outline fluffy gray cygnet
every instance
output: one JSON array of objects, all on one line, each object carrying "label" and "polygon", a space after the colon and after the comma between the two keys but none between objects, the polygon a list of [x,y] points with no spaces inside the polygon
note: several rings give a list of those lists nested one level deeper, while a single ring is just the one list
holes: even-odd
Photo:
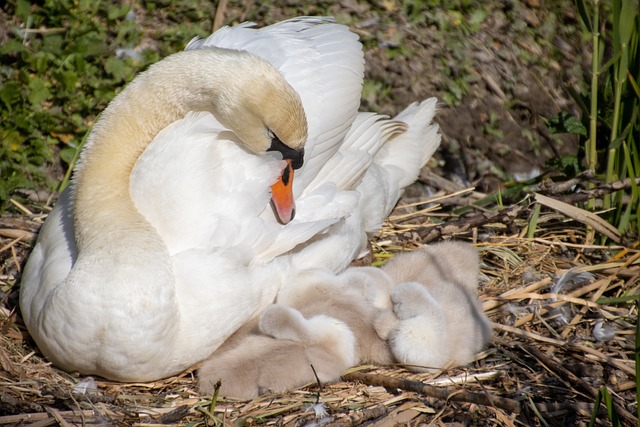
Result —
[{"label": "fluffy gray cygnet", "polygon": [[479,272],[479,258],[475,248],[463,242],[444,242],[397,255],[382,268],[366,267],[353,267],[338,275],[322,270],[309,270],[299,275],[294,283],[281,292],[276,303],[268,307],[259,318],[245,325],[200,365],[199,385],[202,392],[211,393],[217,381],[221,380],[221,395],[242,398],[251,398],[263,394],[283,391],[315,381],[314,369],[321,382],[335,382],[346,369],[364,363],[380,364],[403,363],[410,369],[420,371],[467,364],[491,340],[491,324],[482,310],[476,294]]}]

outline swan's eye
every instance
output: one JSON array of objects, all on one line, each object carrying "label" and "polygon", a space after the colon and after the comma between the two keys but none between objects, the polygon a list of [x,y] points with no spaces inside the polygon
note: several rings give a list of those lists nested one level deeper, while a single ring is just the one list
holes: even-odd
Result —
[{"label": "swan's eye", "polygon": [[[303,165],[304,157],[304,148],[297,150],[290,147],[284,144],[278,137],[274,135],[271,140],[272,142],[270,148],[266,151],[278,151],[283,155],[283,159],[290,160],[292,165],[293,169],[299,169]],[[269,131],[272,136],[274,134],[270,131]]]}]

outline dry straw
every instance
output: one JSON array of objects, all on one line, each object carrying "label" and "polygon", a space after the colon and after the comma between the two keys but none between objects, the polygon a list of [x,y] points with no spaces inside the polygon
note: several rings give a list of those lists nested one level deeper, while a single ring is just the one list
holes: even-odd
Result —
[{"label": "dry straw", "polygon": [[[341,382],[334,384],[310,384],[283,394],[266,396],[250,401],[237,401],[220,397],[212,404],[212,397],[198,394],[194,370],[155,383],[125,384],[96,379],[97,389],[81,395],[73,391],[83,378],[56,370],[41,357],[25,329],[17,312],[17,285],[21,267],[33,242],[45,208],[25,205],[22,215],[0,217],[0,425],[42,426],[55,425],[239,425],[330,426],[418,424],[443,425],[453,421],[486,425],[571,425],[587,423],[594,413],[596,426],[610,423],[605,406],[593,408],[603,386],[608,390],[614,410],[624,426],[637,423],[635,345],[637,306],[634,299],[640,285],[640,252],[633,247],[589,245],[585,242],[586,226],[558,211],[541,209],[533,239],[523,237],[530,205],[512,217],[510,226],[488,222],[466,229],[451,227],[454,236],[442,231],[447,224],[468,219],[474,212],[456,215],[442,211],[448,197],[477,199],[477,194],[469,190],[452,194],[439,193],[429,200],[417,200],[397,208],[382,230],[372,241],[376,264],[382,264],[397,252],[420,247],[425,230],[440,229],[441,237],[471,240],[481,252],[483,278],[480,288],[481,300],[495,327],[493,343],[471,366],[429,374],[415,374],[399,366],[364,366],[346,373]],[[315,415],[323,405],[328,415],[322,419]],[[597,324],[601,333],[593,335]]]}]

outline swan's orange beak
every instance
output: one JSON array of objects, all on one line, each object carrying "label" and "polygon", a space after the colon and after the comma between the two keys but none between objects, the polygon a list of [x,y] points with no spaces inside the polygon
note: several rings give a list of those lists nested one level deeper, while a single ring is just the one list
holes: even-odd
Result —
[{"label": "swan's orange beak", "polygon": [[294,175],[294,171],[290,160],[285,160],[287,164],[278,180],[271,186],[272,194],[272,204],[276,214],[277,219],[283,224],[289,223],[295,216],[295,204],[292,189]]}]

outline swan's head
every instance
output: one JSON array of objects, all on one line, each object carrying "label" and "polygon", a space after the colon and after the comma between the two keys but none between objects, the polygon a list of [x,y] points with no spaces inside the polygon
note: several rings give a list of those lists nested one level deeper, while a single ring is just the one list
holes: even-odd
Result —
[{"label": "swan's head", "polygon": [[242,66],[233,77],[236,98],[228,100],[229,104],[222,118],[240,139],[247,149],[257,154],[262,154],[268,151],[279,151],[285,160],[290,160],[294,170],[299,168],[303,165],[304,148],[307,138],[307,122],[305,112],[299,95],[273,66],[261,58],[243,51],[240,56]]},{"label": "swan's head", "polygon": [[307,138],[308,128],[305,112],[299,95],[273,66],[263,59],[246,52],[228,51],[229,57],[239,62],[232,76],[224,83],[229,90],[223,93],[232,96],[218,98],[218,116],[221,122],[235,133],[245,148],[257,154],[263,154],[269,151],[280,153],[287,164],[280,177],[272,187],[272,199],[279,221],[286,224],[294,217],[295,211],[292,190],[294,170],[302,167],[304,159],[304,148]]}]

